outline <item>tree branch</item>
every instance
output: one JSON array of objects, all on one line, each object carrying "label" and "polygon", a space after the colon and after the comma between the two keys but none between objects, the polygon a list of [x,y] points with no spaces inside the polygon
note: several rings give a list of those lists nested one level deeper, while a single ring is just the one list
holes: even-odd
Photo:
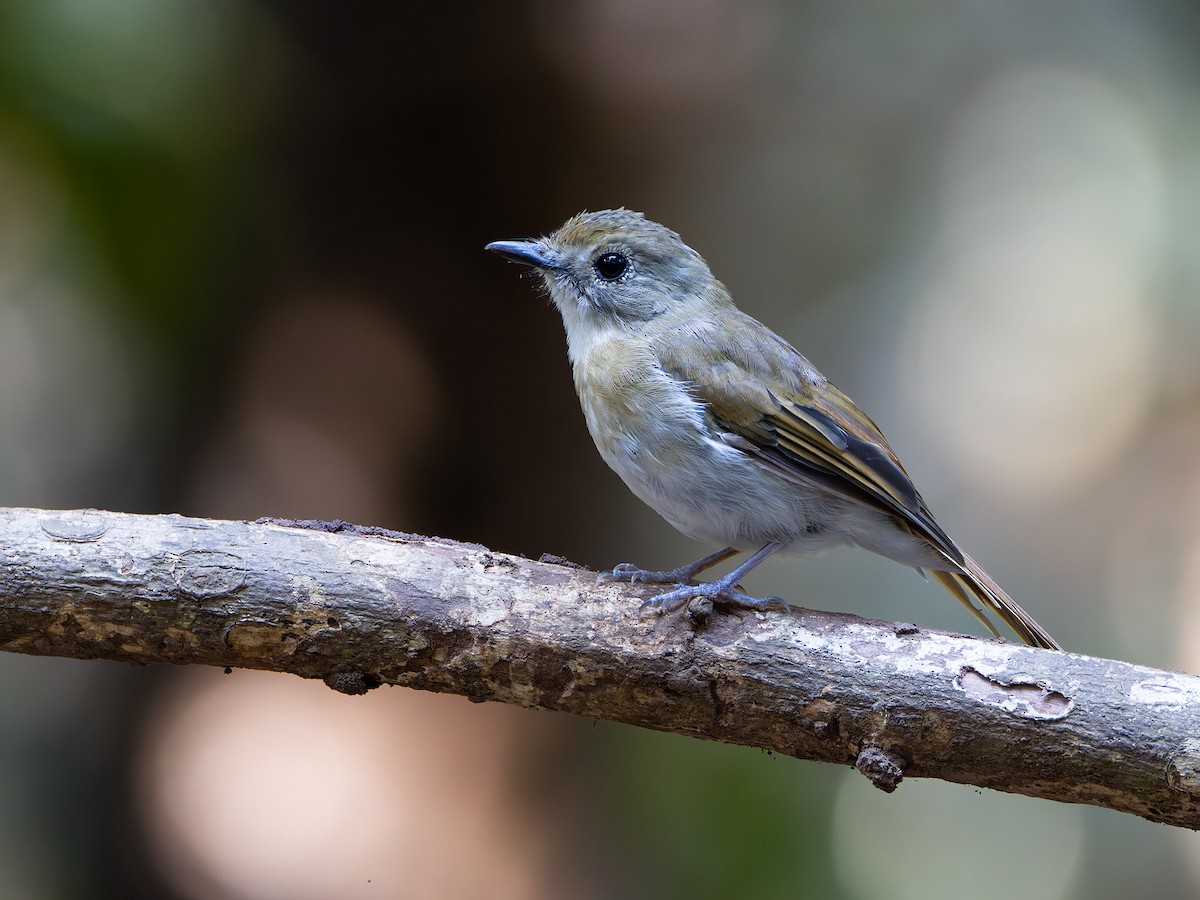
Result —
[{"label": "tree branch", "polygon": [[885,791],[907,776],[930,777],[1062,801],[1095,804],[1184,827],[1200,827],[1200,678],[1118,662],[807,610],[762,614],[714,610],[701,604],[667,617],[638,618],[638,605],[654,587],[595,584],[595,574],[572,566],[509,556],[474,545],[333,523],[238,522],[100,512],[0,509],[0,649],[40,655],[255,668],[320,678],[337,690],[355,694],[388,683],[570,713],[770,750],[787,756],[854,765]]}]

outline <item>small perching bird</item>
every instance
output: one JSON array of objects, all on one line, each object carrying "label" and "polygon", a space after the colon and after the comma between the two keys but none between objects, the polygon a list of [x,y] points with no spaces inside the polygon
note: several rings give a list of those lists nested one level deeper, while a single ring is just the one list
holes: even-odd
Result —
[{"label": "small perching bird", "polygon": [[[589,430],[602,457],[636,495],[687,536],[720,544],[725,548],[678,569],[658,573],[623,563],[601,578],[676,585],[644,604],[665,613],[696,597],[761,610],[783,601],[747,596],[738,590],[741,578],[778,550],[806,552],[853,544],[931,574],[996,636],[995,628],[973,600],[997,614],[1029,645],[1058,649],[1056,641],[955,544],[938,525],[876,424],[790,344],[736,306],[703,259],[672,231],[632,211],[622,209],[579,214],[546,238],[490,242],[486,248],[538,270],[563,319],[576,388]],[[697,584],[695,575],[746,549],[754,553],[725,577]]]}]

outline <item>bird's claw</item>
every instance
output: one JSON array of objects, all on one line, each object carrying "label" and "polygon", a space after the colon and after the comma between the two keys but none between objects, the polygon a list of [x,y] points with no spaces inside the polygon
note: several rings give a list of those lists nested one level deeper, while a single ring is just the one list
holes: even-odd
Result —
[{"label": "bird's claw", "polygon": [[[720,579],[710,582],[696,582],[694,575],[735,552],[730,547],[688,565],[666,571],[645,570],[631,563],[622,563],[596,576],[598,583],[619,581],[633,583],[652,583],[673,585],[673,588],[648,599],[641,604],[638,613],[663,615],[673,612],[691,601],[700,600],[710,611],[713,604],[732,606],[763,612],[773,609],[788,610],[788,605],[778,597],[757,598],[745,594],[738,580],[751,567],[746,565]],[[751,566],[758,560],[751,560]]]},{"label": "bird's claw", "polygon": [[789,605],[780,598],[772,596],[764,597],[752,597],[734,589],[723,586],[719,581],[701,584],[681,585],[674,590],[652,597],[642,603],[639,609],[639,614],[652,614],[663,615],[672,612],[692,600],[698,598],[705,598],[716,604],[731,606],[762,612],[773,610],[786,611],[790,609]]}]

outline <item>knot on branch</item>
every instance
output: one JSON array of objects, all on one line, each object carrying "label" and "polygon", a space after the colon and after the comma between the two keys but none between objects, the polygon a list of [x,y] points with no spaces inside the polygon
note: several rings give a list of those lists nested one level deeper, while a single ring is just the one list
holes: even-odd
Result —
[{"label": "knot on branch", "polygon": [[905,761],[897,752],[872,744],[867,744],[861,748],[855,763],[856,769],[869,779],[876,787],[888,793],[892,793],[903,779]]},{"label": "knot on branch", "polygon": [[383,682],[379,675],[355,670],[356,671],[343,671],[327,673],[322,679],[326,685],[336,691],[349,695],[361,695],[380,686]]}]

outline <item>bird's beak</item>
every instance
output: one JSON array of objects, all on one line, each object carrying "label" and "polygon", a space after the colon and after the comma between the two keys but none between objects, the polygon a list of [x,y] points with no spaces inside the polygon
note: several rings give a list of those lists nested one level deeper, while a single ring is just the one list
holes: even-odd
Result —
[{"label": "bird's beak", "polygon": [[511,261],[533,266],[542,269],[552,269],[559,268],[558,254],[541,242],[534,240],[511,240],[492,242],[486,245],[485,249],[496,253]]}]

